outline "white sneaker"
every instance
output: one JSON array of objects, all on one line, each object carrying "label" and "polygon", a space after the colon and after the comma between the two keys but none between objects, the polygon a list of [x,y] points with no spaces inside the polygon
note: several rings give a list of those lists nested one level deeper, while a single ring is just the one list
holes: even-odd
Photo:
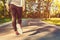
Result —
[{"label": "white sneaker", "polygon": [[19,34],[23,34],[22,29],[20,25],[21,24],[17,24],[17,32],[18,30]]}]

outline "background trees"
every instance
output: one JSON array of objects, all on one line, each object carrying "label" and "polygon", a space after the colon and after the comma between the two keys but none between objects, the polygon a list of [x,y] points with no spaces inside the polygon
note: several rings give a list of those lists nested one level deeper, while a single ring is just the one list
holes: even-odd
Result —
[{"label": "background trees", "polygon": [[[60,1],[58,0],[25,0],[25,10],[22,15],[23,18],[45,18],[56,17],[60,17]],[[10,18],[10,14],[9,13],[6,9],[6,8],[5,4],[6,0],[0,0],[0,18],[2,18],[6,17]]]},{"label": "background trees", "polygon": [[32,18],[49,18],[50,16],[50,10],[49,10],[51,3],[52,0],[33,0],[29,1],[31,0],[26,0],[26,13],[27,17]]},{"label": "background trees", "polygon": [[6,18],[4,17],[9,18],[10,16],[10,15],[8,11],[6,9],[6,4],[5,6],[6,0],[0,0],[0,18]]},{"label": "background trees", "polygon": [[[60,9],[60,1],[58,0],[26,0],[25,6],[26,4],[26,8],[25,12],[26,12],[24,16],[30,18],[46,18],[55,17],[59,17],[60,15],[60,11],[59,13]],[[23,12],[23,14],[24,14],[24,13]]]}]

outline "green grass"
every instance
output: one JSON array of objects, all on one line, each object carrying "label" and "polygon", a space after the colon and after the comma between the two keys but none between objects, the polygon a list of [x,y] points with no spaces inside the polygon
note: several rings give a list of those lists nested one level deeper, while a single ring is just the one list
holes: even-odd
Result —
[{"label": "green grass", "polygon": [[[0,24],[5,23],[11,21],[11,18],[0,18]],[[29,19],[27,18],[21,18],[24,19]]]},{"label": "green grass", "polygon": [[44,21],[48,23],[53,24],[60,26],[60,18],[49,18],[51,19],[43,20]]},{"label": "green grass", "polygon": [[11,21],[11,18],[0,18],[0,24],[5,23]]}]

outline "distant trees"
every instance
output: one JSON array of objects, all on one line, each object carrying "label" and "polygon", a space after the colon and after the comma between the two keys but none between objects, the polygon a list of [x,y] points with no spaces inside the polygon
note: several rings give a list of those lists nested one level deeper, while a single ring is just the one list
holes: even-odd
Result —
[{"label": "distant trees", "polygon": [[60,0],[53,0],[51,4],[51,8],[50,11],[51,17],[60,17]]},{"label": "distant trees", "polygon": [[36,18],[49,18],[50,16],[50,12],[49,11],[51,10],[49,10],[51,2],[51,0],[26,0],[26,14],[27,16],[25,17]]},{"label": "distant trees", "polygon": [[[60,17],[60,1],[58,0],[26,0],[25,3],[25,10],[22,15],[23,18],[47,18],[45,19],[52,17]],[[6,9],[6,5],[5,7],[6,0],[0,0],[0,18],[9,17],[10,17],[10,15],[8,11]]]},{"label": "distant trees", "polygon": [[0,18],[5,18],[6,17],[7,18],[8,17],[9,19],[10,15],[6,9],[6,4],[5,6],[6,0],[0,0]]},{"label": "distant trees", "polygon": [[2,1],[0,0],[0,17],[3,17],[4,13],[4,6]]},{"label": "distant trees", "polygon": [[30,18],[46,18],[46,19],[51,17],[55,17],[53,16],[57,17],[55,16],[60,17],[60,1],[58,0],[26,0],[26,11],[25,9],[26,13],[24,13],[25,15],[23,16]]}]

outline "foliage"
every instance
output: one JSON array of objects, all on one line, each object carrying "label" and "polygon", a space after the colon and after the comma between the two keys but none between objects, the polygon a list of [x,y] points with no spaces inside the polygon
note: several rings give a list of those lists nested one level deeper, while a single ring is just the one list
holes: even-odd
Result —
[{"label": "foliage", "polygon": [[48,23],[53,24],[60,26],[60,18],[49,18],[51,19],[43,20],[44,21]]},{"label": "foliage", "polygon": [[11,18],[0,18],[0,24],[11,21]]},{"label": "foliage", "polygon": [[6,9],[5,2],[5,0],[0,0],[0,18],[10,17],[10,15]]},{"label": "foliage", "polygon": [[[26,0],[26,14],[28,14],[27,17],[29,18],[49,18],[49,13],[50,15],[48,8],[50,7],[49,3],[50,4],[52,0],[47,1],[47,0],[46,1],[42,0]],[[37,2],[36,3],[36,1],[37,1]],[[47,17],[45,17],[45,16],[46,16]]]},{"label": "foliage", "polygon": [[56,15],[57,17],[57,14],[60,14],[60,0],[53,0],[51,6],[51,10],[50,11],[51,15]]},{"label": "foliage", "polygon": [[[59,17],[60,19],[60,1],[58,0],[48,0],[50,1],[46,0],[45,1],[41,0],[38,0],[38,3],[36,3],[36,0],[26,0],[26,5],[25,3],[26,7],[24,8],[26,8],[22,15],[23,18],[42,18],[55,17]],[[5,4],[5,0],[0,0],[1,1],[0,4],[0,17],[3,21],[3,18],[8,18],[6,17],[10,18],[10,14],[9,13],[6,9]],[[42,6],[41,7],[41,5],[42,5]],[[45,6],[44,7],[44,5],[45,5]]]},{"label": "foliage", "polygon": [[4,12],[4,6],[2,1],[0,1],[0,16],[1,18]]}]

